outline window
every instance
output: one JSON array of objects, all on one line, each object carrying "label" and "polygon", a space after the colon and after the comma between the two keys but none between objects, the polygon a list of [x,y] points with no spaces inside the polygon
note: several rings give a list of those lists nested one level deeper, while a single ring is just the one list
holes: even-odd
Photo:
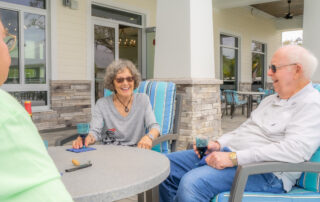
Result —
[{"label": "window", "polygon": [[237,89],[238,73],[238,50],[239,48],[238,43],[238,38],[233,36],[229,36],[221,33],[220,38],[220,43],[221,73],[223,81],[223,85],[220,87],[223,89],[230,89],[234,90]]},{"label": "window", "polygon": [[258,42],[253,41],[251,46],[252,56],[252,83],[251,90],[253,91],[257,91],[259,87],[260,88],[264,88],[265,73],[265,44]]},{"label": "window", "polygon": [[[44,109],[48,107],[48,90],[49,88],[48,81],[47,46],[47,21],[46,0],[12,0],[0,0],[8,3],[1,3],[0,10],[0,14],[4,27],[8,30],[9,36],[4,40],[11,40],[11,49],[10,54],[12,60],[7,81],[5,83],[2,88],[7,91],[15,97],[22,103],[26,100],[30,100],[34,109]],[[2,7],[3,4],[6,7]]]},{"label": "window", "polygon": [[94,16],[108,19],[113,20],[119,21],[126,22],[131,24],[142,25],[142,16],[137,14],[127,12],[113,9],[96,5],[92,5],[92,16]]}]

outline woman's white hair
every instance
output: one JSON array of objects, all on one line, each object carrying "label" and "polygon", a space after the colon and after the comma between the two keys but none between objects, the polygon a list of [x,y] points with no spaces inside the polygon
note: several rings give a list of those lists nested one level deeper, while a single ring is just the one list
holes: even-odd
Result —
[{"label": "woman's white hair", "polygon": [[314,54],[312,53],[308,50],[301,46],[297,45],[286,45],[288,46],[284,46],[280,49],[283,49],[288,57],[289,63],[297,63],[302,65],[303,71],[305,77],[310,80],[316,70],[317,66],[318,66],[318,61]]}]

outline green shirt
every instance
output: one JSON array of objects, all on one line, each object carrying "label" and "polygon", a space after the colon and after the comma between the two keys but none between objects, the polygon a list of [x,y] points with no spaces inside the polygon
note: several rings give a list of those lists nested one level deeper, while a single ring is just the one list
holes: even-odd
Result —
[{"label": "green shirt", "polygon": [[30,117],[21,105],[14,98],[4,91],[0,89],[0,201],[21,201],[25,202],[38,201],[55,201],[59,202],[66,201],[72,201],[71,197],[62,183],[60,175],[52,160],[48,154],[41,138],[37,130]]}]

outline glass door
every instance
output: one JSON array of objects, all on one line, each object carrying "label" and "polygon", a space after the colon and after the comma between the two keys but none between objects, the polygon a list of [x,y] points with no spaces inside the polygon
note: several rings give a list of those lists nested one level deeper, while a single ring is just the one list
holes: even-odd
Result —
[{"label": "glass door", "polygon": [[94,93],[95,101],[100,98],[104,96],[104,77],[107,66],[115,59],[118,59],[119,46],[118,41],[118,25],[107,22],[100,20],[97,19],[93,20],[94,40],[93,44],[94,62],[93,70],[94,76],[94,83],[92,84],[94,87]]}]

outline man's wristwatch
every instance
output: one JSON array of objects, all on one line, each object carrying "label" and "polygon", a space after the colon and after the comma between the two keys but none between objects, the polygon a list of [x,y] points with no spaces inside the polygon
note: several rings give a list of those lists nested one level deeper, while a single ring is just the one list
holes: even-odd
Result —
[{"label": "man's wristwatch", "polygon": [[232,162],[233,166],[237,166],[238,165],[236,152],[230,152],[229,154],[229,158]]},{"label": "man's wristwatch", "polygon": [[153,141],[154,140],[154,136],[153,135],[149,133],[149,134],[146,135]]}]

